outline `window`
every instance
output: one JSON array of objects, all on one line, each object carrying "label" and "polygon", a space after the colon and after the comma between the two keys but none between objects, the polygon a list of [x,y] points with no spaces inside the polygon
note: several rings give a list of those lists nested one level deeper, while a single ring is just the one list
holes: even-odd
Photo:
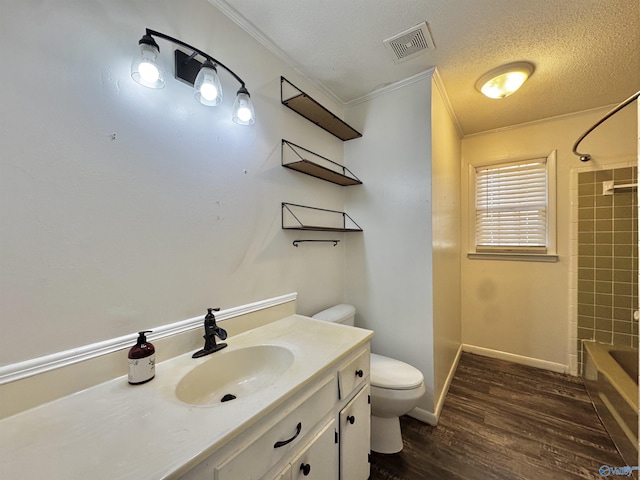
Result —
[{"label": "window", "polygon": [[555,150],[550,156],[482,165],[470,165],[470,186],[475,190],[470,197],[470,216],[473,226],[470,233],[473,237],[474,251],[468,256],[475,258],[490,256],[501,258],[539,260],[553,261],[557,260],[555,249]]}]

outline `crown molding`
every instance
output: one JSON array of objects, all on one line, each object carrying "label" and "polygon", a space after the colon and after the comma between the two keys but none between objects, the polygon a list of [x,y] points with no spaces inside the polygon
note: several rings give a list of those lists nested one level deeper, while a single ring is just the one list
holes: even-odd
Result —
[{"label": "crown molding", "polygon": [[443,82],[440,76],[439,72],[436,67],[433,75],[434,83],[440,94],[445,106],[454,125],[460,139],[464,138],[464,132],[447,93]]},{"label": "crown molding", "polygon": [[448,112],[460,137],[465,137],[460,124],[450,101],[441,78],[436,68],[432,67],[415,75],[383,87],[358,98],[346,102],[340,98],[322,83],[315,80],[298,64],[253,24],[244,17],[224,0],[208,0],[212,5],[264,47],[308,81],[325,96],[342,108],[349,108],[359,104],[422,80],[432,77],[443,99]]},{"label": "crown molding", "polygon": [[344,103],[345,107],[349,108],[362,103],[372,100],[372,99],[386,94],[409,85],[429,78],[432,78],[435,71],[435,66],[424,71],[412,76],[385,86],[363,96]]},{"label": "crown molding", "polygon": [[323,84],[312,79],[308,73],[288,55],[274,43],[262,32],[254,25],[241,15],[238,11],[233,8],[224,0],[208,0],[210,3],[264,47],[308,81],[323,94],[335,103],[341,107],[345,107],[345,102],[337,96]]},{"label": "crown molding", "polygon": [[600,111],[607,111],[616,106],[616,104],[611,105],[607,105],[599,107],[595,107],[590,109],[574,112],[559,115],[521,123],[473,133],[465,135],[464,138],[470,138],[490,134],[505,132],[529,126],[533,126],[538,124],[542,124],[586,114],[593,113]]}]

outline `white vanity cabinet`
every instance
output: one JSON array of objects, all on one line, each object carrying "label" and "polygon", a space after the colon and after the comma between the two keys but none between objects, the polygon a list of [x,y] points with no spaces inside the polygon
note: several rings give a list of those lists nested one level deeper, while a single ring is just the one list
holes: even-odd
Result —
[{"label": "white vanity cabinet", "polygon": [[[214,480],[246,480],[263,478],[266,473],[283,460],[287,460],[296,453],[323,419],[332,413],[335,402],[336,381],[333,376],[326,376],[316,388],[311,388],[298,405],[296,399],[287,403],[283,409],[284,417],[276,410],[273,416],[280,419],[264,433],[259,429],[243,436],[252,442],[216,465],[214,471]],[[292,410],[287,415],[286,410]]]},{"label": "white vanity cabinet", "polygon": [[338,370],[339,398],[342,399],[348,398],[358,388],[365,383],[369,381],[370,362],[370,353],[369,349],[359,351],[342,365]]},{"label": "white vanity cabinet", "polygon": [[[370,349],[364,349],[358,351],[338,369],[339,396],[343,407],[339,413],[339,448],[340,480],[351,480],[368,479],[370,471],[369,459],[370,449],[370,387],[369,383],[370,373]],[[362,439],[368,439],[364,443]]]},{"label": "white vanity cabinet", "polygon": [[[369,381],[369,345],[373,331],[316,320],[295,314],[247,330],[232,337],[227,348],[208,357],[194,359],[190,350],[162,361],[157,366],[158,374],[154,381],[133,387],[121,376],[0,420],[0,475],[1,479],[58,480],[89,478],[97,480],[129,479],[146,480],[274,480],[312,479],[333,480],[366,480],[369,472],[360,453],[369,451],[370,438],[366,426],[371,419],[364,413]],[[100,469],[95,466],[95,445],[100,445]],[[208,372],[200,378],[194,372]],[[195,375],[196,382],[184,382]],[[0,398],[6,390],[0,387]]]},{"label": "white vanity cabinet", "polygon": [[292,468],[291,464],[287,464],[283,471],[278,474],[274,479],[275,480],[290,480],[291,478],[291,474]]},{"label": "white vanity cabinet", "polygon": [[[340,432],[339,445],[339,461],[342,480],[361,479],[368,479],[370,472],[370,466],[369,461],[370,453],[370,404],[369,385],[365,384],[340,412],[339,417],[339,428]],[[367,441],[363,442],[364,437]]]},{"label": "white vanity cabinet", "polygon": [[180,480],[365,480],[369,477],[370,416],[369,411],[369,347],[367,343],[335,365],[279,407],[182,476]]},{"label": "white vanity cabinet", "polygon": [[338,445],[336,441],[336,423],[335,419],[331,419],[313,439],[303,448],[301,452],[294,457],[284,471],[277,478],[281,480],[315,480],[338,479],[339,472],[338,453]]}]

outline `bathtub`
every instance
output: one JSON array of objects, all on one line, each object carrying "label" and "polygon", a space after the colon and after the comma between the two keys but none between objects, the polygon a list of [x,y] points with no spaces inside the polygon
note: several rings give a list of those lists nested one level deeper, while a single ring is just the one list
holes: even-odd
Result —
[{"label": "bathtub", "polygon": [[637,465],[638,459],[638,349],[604,344],[596,342],[584,341],[583,377],[585,385],[598,414],[612,439],[625,461],[629,465]]}]

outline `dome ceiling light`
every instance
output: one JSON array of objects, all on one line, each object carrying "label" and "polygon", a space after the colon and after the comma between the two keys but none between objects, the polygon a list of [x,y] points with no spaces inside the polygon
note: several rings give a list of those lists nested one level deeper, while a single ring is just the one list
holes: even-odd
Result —
[{"label": "dome ceiling light", "polygon": [[519,89],[534,71],[534,67],[531,63],[525,62],[518,62],[507,64],[494,69],[488,72],[479,79],[476,83],[476,89],[489,98],[497,99],[504,98],[512,94]]}]

